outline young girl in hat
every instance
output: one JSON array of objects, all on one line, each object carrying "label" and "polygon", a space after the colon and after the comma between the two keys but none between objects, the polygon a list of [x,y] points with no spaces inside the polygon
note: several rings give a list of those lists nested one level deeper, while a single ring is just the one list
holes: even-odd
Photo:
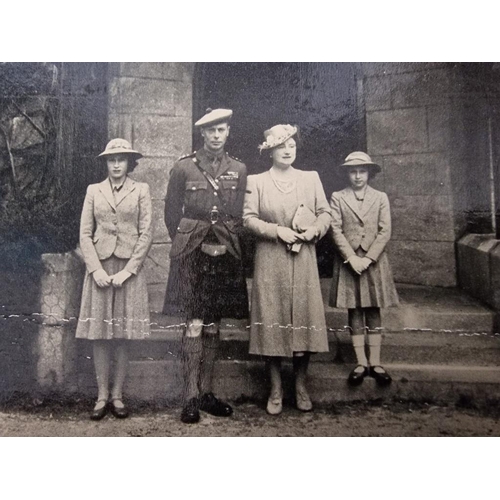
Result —
[{"label": "young girl in hat", "polygon": [[[389,201],[387,195],[370,187],[368,181],[382,169],[365,152],[354,152],[349,154],[341,166],[348,178],[349,186],[343,190],[332,194],[331,201],[333,238],[338,252],[335,256],[330,294],[330,307],[347,308],[352,341],[358,364],[349,375],[348,382],[352,385],[359,385],[367,375],[374,377],[379,385],[389,385],[392,379],[380,363],[381,337],[381,321],[380,308],[398,305],[398,298],[385,248],[391,236],[391,221]],[[365,332],[368,346],[368,359],[365,350]]]},{"label": "young girl in hat", "polygon": [[[129,413],[122,400],[122,391],[127,371],[129,341],[149,336],[150,324],[147,284],[142,265],[152,244],[152,213],[150,192],[148,184],[134,181],[127,174],[134,169],[142,155],[133,149],[128,141],[121,139],[112,139],[98,158],[105,160],[109,176],[102,182],[88,187],[83,207],[80,228],[80,245],[87,270],[84,281],[79,319],[75,337],[91,340],[93,344],[93,354],[98,390],[97,401],[90,418],[98,421],[110,410],[116,418],[126,418]],[[116,355],[112,390],[110,395],[108,386],[112,354]]]}]

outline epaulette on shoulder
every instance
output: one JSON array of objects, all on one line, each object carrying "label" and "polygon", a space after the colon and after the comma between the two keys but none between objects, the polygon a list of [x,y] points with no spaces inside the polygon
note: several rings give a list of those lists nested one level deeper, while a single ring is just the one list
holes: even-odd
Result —
[{"label": "epaulette on shoulder", "polygon": [[245,163],[242,160],[226,152],[227,155],[232,159],[237,161],[241,163]]},{"label": "epaulette on shoulder", "polygon": [[196,155],[196,151],[193,152],[189,154],[184,155],[179,158],[178,158],[177,162],[178,161],[185,159],[194,157]]}]

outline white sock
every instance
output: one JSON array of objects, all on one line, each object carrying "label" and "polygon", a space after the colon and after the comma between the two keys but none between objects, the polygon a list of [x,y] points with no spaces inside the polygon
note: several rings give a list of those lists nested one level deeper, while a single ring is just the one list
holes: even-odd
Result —
[{"label": "white sock", "polygon": [[367,367],[368,363],[365,351],[365,335],[364,334],[360,335],[351,335],[353,345],[357,360],[358,365],[361,365]]},{"label": "white sock", "polygon": [[368,338],[367,342],[369,347],[369,357],[371,366],[380,366],[380,360],[381,342],[382,334],[368,334]]}]

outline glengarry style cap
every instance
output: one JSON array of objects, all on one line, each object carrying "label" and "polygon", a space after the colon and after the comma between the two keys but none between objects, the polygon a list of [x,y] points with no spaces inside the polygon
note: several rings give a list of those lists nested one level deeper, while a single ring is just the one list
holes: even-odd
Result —
[{"label": "glengarry style cap", "polygon": [[131,144],[127,140],[120,138],[115,138],[108,142],[104,151],[97,156],[99,157],[103,157],[115,154],[127,154],[134,155],[138,159],[143,157],[143,155],[137,151],[132,149]]},{"label": "glengarry style cap", "polygon": [[202,127],[202,128],[222,122],[226,122],[229,121],[233,114],[233,111],[228,109],[217,109],[213,110],[210,108],[206,108],[206,114],[202,117],[195,123],[195,127]]},{"label": "glengarry style cap", "polygon": [[276,125],[269,129],[264,132],[265,142],[260,145],[259,148],[260,151],[264,150],[271,149],[282,144],[295,135],[298,131],[298,127],[287,124],[288,125],[279,124],[281,125]]}]

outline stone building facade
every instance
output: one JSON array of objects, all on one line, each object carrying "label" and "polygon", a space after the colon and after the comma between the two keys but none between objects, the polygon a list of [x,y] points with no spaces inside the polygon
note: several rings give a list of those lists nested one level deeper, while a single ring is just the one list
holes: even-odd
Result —
[{"label": "stone building facade", "polygon": [[[462,143],[470,136],[466,112],[470,107],[471,92],[465,92],[463,71],[459,66],[445,63],[364,63],[355,65],[354,72],[358,108],[367,151],[382,167],[383,172],[375,181],[374,186],[387,192],[391,201],[394,230],[389,249],[396,282],[447,287],[457,286],[456,243],[467,230],[466,214],[474,209],[467,200],[470,176],[470,159]],[[109,137],[121,136],[131,141],[133,146],[144,153],[145,158],[134,174],[138,179],[149,183],[152,189],[155,218],[155,242],[146,266],[154,310],[159,308],[169,268],[168,254],[170,242],[163,223],[163,201],[170,171],[177,157],[192,150],[193,108],[200,108],[196,100],[200,90],[195,87],[204,83],[196,78],[197,68],[194,63],[120,63],[112,65],[109,98]]]}]

